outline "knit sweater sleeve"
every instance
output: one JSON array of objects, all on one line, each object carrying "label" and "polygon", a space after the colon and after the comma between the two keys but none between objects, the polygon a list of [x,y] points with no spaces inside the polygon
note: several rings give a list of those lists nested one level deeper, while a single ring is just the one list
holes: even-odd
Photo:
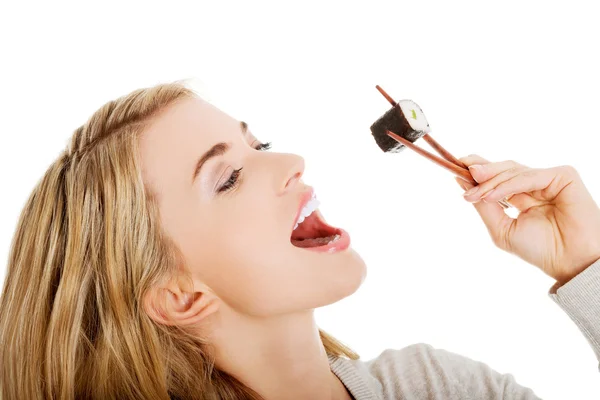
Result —
[{"label": "knit sweater sleeve", "polygon": [[[386,350],[381,355],[367,363],[368,372],[381,384],[383,399],[436,399],[449,398],[472,399],[511,399],[528,400],[539,399],[532,389],[519,385],[512,374],[501,374],[485,364],[454,353],[435,348],[427,344],[417,344],[398,350]],[[556,285],[550,289],[549,295],[569,316],[579,328],[595,353],[600,363],[600,260],[598,260],[560,288]]]}]

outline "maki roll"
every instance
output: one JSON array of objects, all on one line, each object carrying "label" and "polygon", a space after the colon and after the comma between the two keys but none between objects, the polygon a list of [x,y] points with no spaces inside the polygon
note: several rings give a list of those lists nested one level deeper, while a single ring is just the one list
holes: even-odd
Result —
[{"label": "maki roll", "polygon": [[387,129],[413,143],[421,137],[430,132],[429,124],[418,104],[411,100],[401,100],[394,106],[372,124],[370,128],[373,136],[379,147],[385,152],[389,152],[396,153],[402,151],[406,146],[389,137],[387,133]]}]

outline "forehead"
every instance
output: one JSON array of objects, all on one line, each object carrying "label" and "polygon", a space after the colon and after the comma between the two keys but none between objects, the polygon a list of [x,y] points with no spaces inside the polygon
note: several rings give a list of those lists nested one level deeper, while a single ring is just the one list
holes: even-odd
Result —
[{"label": "forehead", "polygon": [[158,114],[144,131],[139,138],[142,167],[145,179],[149,182],[163,182],[167,180],[182,183],[184,179],[189,180],[192,173],[193,165],[197,158],[218,142],[232,142],[240,139],[240,122],[220,110],[211,104],[197,97],[180,100],[168,106]]},{"label": "forehead", "polygon": [[157,115],[144,134],[145,139],[154,142],[161,141],[167,143],[175,141],[191,141],[196,145],[202,142],[212,143],[216,140],[225,141],[229,140],[228,136],[239,135],[239,122],[213,105],[197,97],[182,99],[168,106]]}]

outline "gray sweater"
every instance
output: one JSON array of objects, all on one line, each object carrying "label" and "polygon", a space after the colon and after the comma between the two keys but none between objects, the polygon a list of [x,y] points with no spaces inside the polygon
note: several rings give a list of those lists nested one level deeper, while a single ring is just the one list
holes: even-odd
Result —
[{"label": "gray sweater", "polygon": [[[501,374],[483,363],[425,344],[417,344],[398,350],[387,350],[371,361],[352,360],[329,356],[331,369],[340,379],[356,400],[373,400],[404,399],[408,400],[475,399],[512,399],[527,400],[540,399],[531,389],[519,385],[511,374]],[[600,260],[598,260],[560,288],[554,285],[549,291],[549,295],[569,316],[579,328],[590,344],[600,363]]]}]

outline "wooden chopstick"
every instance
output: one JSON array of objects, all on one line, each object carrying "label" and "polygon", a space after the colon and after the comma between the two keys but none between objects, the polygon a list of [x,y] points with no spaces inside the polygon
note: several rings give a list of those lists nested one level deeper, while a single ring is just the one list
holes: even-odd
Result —
[{"label": "wooden chopstick", "polygon": [[376,85],[377,90],[383,95],[390,104],[394,107],[397,105],[397,102],[378,85]]},{"label": "wooden chopstick", "polygon": [[435,150],[445,159],[460,167],[462,167],[468,170],[468,167],[462,162],[445,149],[437,142],[427,132],[422,138]]},{"label": "wooden chopstick", "polygon": [[[445,159],[454,164],[458,166],[463,168],[467,168],[467,166],[454,156],[436,141],[427,133],[422,136],[425,141],[439,154]],[[381,93],[392,106],[399,108],[398,103],[386,92],[378,85],[376,85],[377,90]],[[398,111],[401,112],[401,110]]]},{"label": "wooden chopstick", "polygon": [[445,159],[439,157],[427,151],[396,134],[388,130],[387,135],[402,144],[420,154],[431,161],[455,174],[457,176],[461,178],[474,185],[478,184],[473,178],[468,169],[460,167],[449,161]]},{"label": "wooden chopstick", "polygon": [[[442,167],[452,172],[457,176],[477,186],[479,183],[475,181],[467,166],[445,149],[427,133],[421,137],[435,150],[444,158],[438,157],[431,153],[415,145],[409,141],[388,130],[387,135],[427,158]],[[397,108],[400,113],[402,112],[396,101],[378,85],[376,85],[377,90],[381,93],[392,106]],[[504,209],[513,207],[505,198],[497,201]]]}]

